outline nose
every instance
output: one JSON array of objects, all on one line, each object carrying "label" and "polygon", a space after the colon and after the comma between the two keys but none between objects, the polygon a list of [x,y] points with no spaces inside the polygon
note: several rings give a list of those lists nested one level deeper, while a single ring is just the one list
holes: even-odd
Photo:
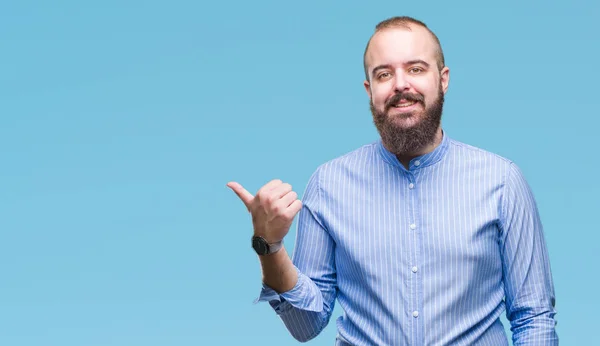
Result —
[{"label": "nose", "polygon": [[407,91],[410,87],[410,85],[408,79],[407,79],[405,74],[401,72],[396,72],[395,79],[395,90],[398,92]]}]

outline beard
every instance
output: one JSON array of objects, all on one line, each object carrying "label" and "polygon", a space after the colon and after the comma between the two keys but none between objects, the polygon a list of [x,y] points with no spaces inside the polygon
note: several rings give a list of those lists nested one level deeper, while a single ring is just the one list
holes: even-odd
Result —
[{"label": "beard", "polygon": [[[425,104],[423,96],[419,94],[405,93],[397,93],[386,102],[383,113],[374,107],[372,100],[370,102],[370,107],[374,123],[386,148],[396,155],[407,155],[415,153],[421,149],[434,142],[436,134],[441,122],[444,100],[444,94],[440,84],[438,94],[438,98],[429,106]],[[389,110],[399,103],[401,98],[410,101],[415,101],[423,107],[425,111],[405,113],[393,116],[388,116]],[[397,123],[395,118],[400,117],[406,119],[417,116],[420,117],[415,124],[408,126],[404,126]]]}]

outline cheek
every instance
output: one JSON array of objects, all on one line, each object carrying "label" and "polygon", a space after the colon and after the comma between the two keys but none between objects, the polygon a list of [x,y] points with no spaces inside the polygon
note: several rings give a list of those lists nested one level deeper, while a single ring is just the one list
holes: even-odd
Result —
[{"label": "cheek", "polygon": [[437,99],[438,91],[438,85],[430,84],[425,84],[421,85],[414,85],[415,92],[423,96],[425,100],[426,103],[430,103],[436,99]]},{"label": "cheek", "polygon": [[433,103],[438,101],[439,97],[439,88],[437,87],[428,91],[428,93],[425,97],[426,101],[426,103],[430,105]]},{"label": "cheek", "polygon": [[376,105],[383,105],[388,97],[388,95],[387,91],[383,88],[372,89],[372,102]]}]

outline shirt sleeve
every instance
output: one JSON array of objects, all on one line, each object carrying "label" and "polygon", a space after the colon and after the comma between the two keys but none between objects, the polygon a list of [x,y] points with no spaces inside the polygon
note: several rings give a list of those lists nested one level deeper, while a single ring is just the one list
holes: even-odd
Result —
[{"label": "shirt sleeve", "polygon": [[503,272],[506,300],[507,317],[510,322],[514,346],[527,345],[558,345],[558,337],[555,330],[555,294],[548,253],[543,233],[543,229],[538,210],[533,194],[521,171],[515,164],[511,163],[507,173],[501,205],[501,235],[500,246],[503,264]]},{"label": "shirt sleeve", "polygon": [[282,320],[288,330],[295,339],[304,342],[316,337],[325,327],[329,322],[332,313],[337,292],[336,270],[334,258],[335,243],[324,225],[322,216],[319,212],[320,193],[319,180],[319,169],[310,178],[303,197],[303,205],[298,217],[298,223],[294,251],[292,257],[292,261],[298,273],[298,283],[289,291],[279,294],[264,283],[261,293],[256,302],[267,301]]}]

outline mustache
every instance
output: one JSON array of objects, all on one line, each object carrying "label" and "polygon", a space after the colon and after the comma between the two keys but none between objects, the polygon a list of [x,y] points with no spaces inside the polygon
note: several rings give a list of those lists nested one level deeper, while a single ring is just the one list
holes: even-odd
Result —
[{"label": "mustache", "polygon": [[408,93],[397,93],[387,101],[385,105],[385,110],[387,111],[388,110],[395,105],[399,103],[401,99],[404,99],[408,101],[413,101],[423,103],[424,99],[423,95],[418,94]]}]

